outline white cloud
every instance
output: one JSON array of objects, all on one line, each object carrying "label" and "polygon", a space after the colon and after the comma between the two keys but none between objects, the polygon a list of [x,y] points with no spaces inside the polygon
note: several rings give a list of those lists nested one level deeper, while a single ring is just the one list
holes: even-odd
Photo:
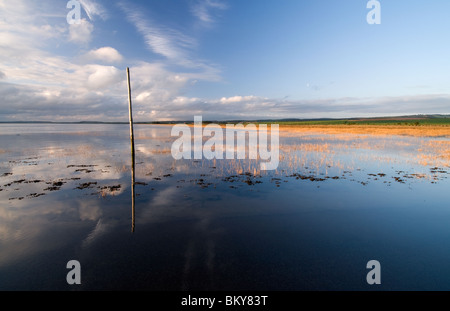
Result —
[{"label": "white cloud", "polygon": [[114,85],[124,79],[125,75],[120,72],[116,67],[111,66],[90,65],[82,67],[82,68],[86,73],[87,71],[89,75],[87,79],[87,88],[92,89],[104,89]]},{"label": "white cloud", "polygon": [[62,38],[66,30],[65,25],[57,24],[49,24],[40,12],[40,6],[36,7],[28,1],[20,0],[14,1],[2,1],[0,4],[0,46],[2,58],[12,55],[18,57],[22,57],[22,54],[17,54],[17,52],[22,52],[29,49],[30,46],[38,46],[42,47],[46,40],[54,38]]},{"label": "white cloud", "polygon": [[137,102],[143,102],[148,101],[151,97],[152,93],[150,92],[141,92],[143,93],[139,93],[138,97],[137,95],[135,99]]},{"label": "white cloud", "polygon": [[205,120],[232,120],[242,119],[253,120],[293,118],[337,118],[400,115],[438,113],[449,114],[450,96],[446,95],[435,95],[431,94],[423,96],[366,98],[347,98],[312,100],[287,100],[272,98],[266,98],[254,96],[235,96],[227,98],[215,99],[210,100],[180,96],[174,97],[162,103],[156,102],[150,106],[142,106],[140,111],[152,110],[152,120],[193,120],[194,115],[202,115]]},{"label": "white cloud", "polygon": [[201,101],[201,99],[197,98],[192,98],[181,96],[177,96],[173,101],[174,104],[177,105],[185,105]]},{"label": "white cloud", "polygon": [[71,41],[77,43],[85,44],[89,43],[92,39],[92,33],[94,29],[94,27],[90,22],[85,19],[81,19],[80,23],[79,24],[75,23],[70,25],[69,28],[69,41]]},{"label": "white cloud", "polygon": [[252,101],[259,100],[259,98],[255,96],[234,96],[232,97],[227,97],[229,98],[224,97],[220,99],[220,102],[224,104],[229,103],[235,103]]},{"label": "white cloud", "polygon": [[[0,56],[0,99],[0,120],[93,120],[126,120],[126,72],[116,67],[97,64],[106,61],[119,61],[122,56],[112,48],[103,48],[93,51],[88,65],[85,59],[54,54],[55,43],[62,46],[67,43],[66,36],[73,42],[87,44],[91,39],[93,25],[85,19],[80,25],[68,25],[64,17],[56,19],[47,15],[55,15],[53,11],[49,10],[50,2],[40,4],[28,1],[0,2]],[[62,5],[61,12],[66,8]],[[99,57],[105,61],[99,62]]]},{"label": "white cloud", "polygon": [[132,85],[132,91],[135,96],[137,102],[147,106],[147,107],[162,106],[171,101],[178,96],[180,90],[184,88],[190,79],[191,78],[187,75],[179,73],[174,73],[167,70],[164,65],[157,63],[150,63],[142,62],[135,66],[130,68],[130,72]]},{"label": "white cloud", "polygon": [[86,58],[89,60],[94,60],[101,61],[107,63],[119,63],[123,60],[123,56],[115,49],[111,47],[104,47],[94,50],[92,50],[86,54]]}]

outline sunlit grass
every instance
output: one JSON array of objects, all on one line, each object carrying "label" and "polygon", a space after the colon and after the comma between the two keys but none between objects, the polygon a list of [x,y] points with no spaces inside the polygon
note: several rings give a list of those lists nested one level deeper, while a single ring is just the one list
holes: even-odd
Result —
[{"label": "sunlit grass", "polygon": [[445,125],[439,126],[435,125],[417,126],[386,125],[325,125],[288,125],[280,124],[280,135],[291,135],[297,133],[307,133],[338,134],[355,134],[378,135],[388,136],[395,135],[419,136],[428,137],[450,137],[450,126]]}]

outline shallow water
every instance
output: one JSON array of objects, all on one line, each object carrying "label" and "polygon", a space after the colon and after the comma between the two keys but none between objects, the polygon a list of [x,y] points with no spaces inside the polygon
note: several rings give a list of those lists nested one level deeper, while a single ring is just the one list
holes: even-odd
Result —
[{"label": "shallow water", "polygon": [[[173,160],[170,150],[174,137],[170,136],[171,126],[136,125],[135,197],[132,197],[129,129],[128,125],[84,125],[2,124],[0,128],[0,290],[363,290],[450,290],[450,167],[442,152],[450,139],[405,136],[329,135],[314,133],[280,133],[280,163],[277,171],[260,171],[257,160]],[[381,263],[381,285],[368,285],[366,263],[374,259]],[[66,263],[77,259],[81,265],[81,285],[68,285]]]}]

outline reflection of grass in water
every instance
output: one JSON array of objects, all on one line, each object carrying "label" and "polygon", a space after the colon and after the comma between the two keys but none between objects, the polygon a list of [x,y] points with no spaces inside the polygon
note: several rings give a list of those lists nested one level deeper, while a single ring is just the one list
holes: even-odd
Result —
[{"label": "reflection of grass in water", "polygon": [[163,148],[165,149],[156,149],[151,152],[154,154],[171,154],[171,149],[167,148]]},{"label": "reflection of grass in water", "polygon": [[427,166],[443,166],[450,167],[450,141],[436,140],[428,141],[423,143],[417,150],[419,154],[417,155],[417,159],[420,164]]},{"label": "reflection of grass in water", "polygon": [[[280,124],[280,137],[290,137],[301,140],[299,144],[280,144],[280,166],[286,166],[292,170],[299,169],[305,166],[315,166],[318,171],[324,167],[337,167],[343,169],[347,169],[344,163],[337,158],[341,155],[354,153],[357,161],[393,163],[397,163],[399,158],[406,159],[413,164],[426,165],[448,165],[450,154],[448,142],[444,141],[439,144],[448,144],[440,147],[434,147],[432,151],[422,152],[419,146],[416,153],[405,147],[414,147],[411,142],[393,139],[393,135],[400,135],[414,137],[431,137],[450,136],[450,126],[419,125],[421,126],[375,125],[297,125],[293,126]],[[238,173],[249,171],[258,171],[258,163],[253,162],[226,159],[221,161],[227,162],[227,171]],[[170,149],[166,148],[153,150],[153,154],[170,155]],[[314,158],[307,163],[303,158]],[[171,141],[164,138],[159,139],[169,143]],[[368,151],[360,155],[357,151]],[[397,150],[396,158],[391,155]],[[385,155],[381,154],[385,150],[387,151]],[[369,151],[379,151],[378,154]],[[203,137],[204,142],[208,137]],[[427,144],[434,144],[433,141]],[[382,139],[383,135],[387,139]]]},{"label": "reflection of grass in water", "polygon": [[136,140],[149,140],[157,142],[170,143],[176,139],[177,137],[158,136],[156,135],[148,135],[148,133],[142,132],[136,132],[134,138]]},{"label": "reflection of grass in water", "polygon": [[[372,161],[382,161],[388,163],[395,163],[400,157],[408,159],[407,161],[415,165],[430,166],[449,166],[450,160],[450,141],[435,138],[423,139],[415,141],[406,141],[394,139],[392,135],[382,135],[387,138],[383,140],[380,136],[345,133],[333,134],[326,134],[314,135],[310,133],[305,133],[296,129],[292,131],[285,131],[284,135],[288,137],[296,137],[302,141],[320,141],[316,144],[304,143],[294,145],[280,146],[280,150],[287,152],[291,152],[297,150],[301,150],[309,153],[318,152],[337,155],[346,153],[348,154],[358,150],[364,150],[369,151],[376,150],[381,152],[386,151],[386,155],[382,155],[372,154]],[[369,155],[363,154],[364,158],[359,157],[365,161],[370,161],[370,152]],[[388,150],[396,150],[396,156],[394,157],[388,154]],[[384,134],[387,129],[380,129]],[[410,147],[415,147],[416,143],[418,148],[407,148]],[[418,140],[421,137],[417,136]],[[323,160],[318,161],[323,162]]]},{"label": "reflection of grass in water", "polygon": [[304,143],[300,143],[302,144],[288,145],[281,145],[279,146],[280,152],[288,153],[290,152],[297,151],[312,152],[316,152],[329,153],[333,152],[330,148],[330,144],[326,143],[320,144]]},{"label": "reflection of grass in water", "polygon": [[[204,180],[201,186],[207,185],[211,178],[217,178],[217,182],[230,176],[242,176],[239,180],[251,185],[255,184],[248,178],[256,179],[262,177],[280,177],[296,176],[303,180],[319,180],[326,177],[331,180],[335,177],[347,175],[360,169],[366,170],[374,164],[387,168],[387,163],[393,169],[385,172],[369,171],[365,173],[388,173],[385,179],[397,177],[399,182],[416,179],[435,180],[444,176],[438,171],[422,171],[415,166],[442,167],[449,167],[450,159],[450,141],[440,138],[405,137],[397,139],[391,135],[376,135],[354,132],[338,132],[330,134],[334,130],[329,128],[324,132],[293,129],[288,131],[280,129],[280,163],[278,169],[273,171],[261,171],[260,163],[266,161],[261,159],[185,160],[176,161],[172,158],[170,146],[163,144],[154,146],[151,142],[146,148],[151,152],[138,154],[136,166],[136,179],[152,181],[157,178],[163,181],[169,173],[179,176],[183,174],[191,175],[192,179]],[[100,174],[108,171],[128,174],[131,169],[127,151],[120,152],[120,158],[110,157],[111,151],[103,150],[94,145],[84,144],[67,149],[57,148],[49,148],[46,158],[59,157],[64,160],[73,157],[77,158],[63,167],[73,166],[74,161],[80,165],[91,165],[91,163],[102,163]],[[99,185],[99,196],[119,195],[124,189],[105,188],[101,190]],[[402,166],[409,164],[413,171],[402,175],[393,173],[398,164]],[[166,137],[154,139],[158,142],[171,142]],[[361,172],[358,176],[362,182],[366,182]],[[78,163],[79,158],[84,159],[84,163]],[[102,162],[97,157],[101,154]],[[378,133],[385,133],[385,129]],[[74,169],[67,173],[72,174]],[[384,177],[379,176],[371,179]]]},{"label": "reflection of grass in water", "polygon": [[63,148],[58,146],[48,146],[42,149],[38,149],[38,154],[35,153],[37,152],[36,148],[30,149],[24,149],[22,154],[29,155],[36,154],[36,158],[51,159],[63,159],[68,157],[72,157],[97,158],[99,154],[103,153],[105,151],[100,150],[95,146],[90,145],[86,144],[87,145],[76,145],[72,147],[67,148],[67,147]]},{"label": "reflection of grass in water", "polygon": [[[257,178],[267,176],[277,177],[300,176],[299,179],[317,180],[328,179],[338,179],[337,176],[351,176],[351,172],[365,170],[374,164],[381,168],[386,167],[387,172],[368,172],[369,173],[377,173],[375,177],[363,177],[368,174],[357,173],[363,185],[367,184],[366,178],[372,181],[382,179],[386,183],[390,183],[387,179],[396,177],[395,181],[403,183],[407,180],[420,179],[435,181],[437,177],[432,173],[420,170],[416,166],[448,166],[450,153],[450,142],[442,139],[416,136],[397,138],[392,135],[385,135],[385,129],[377,135],[354,133],[341,133],[335,134],[315,133],[299,131],[284,131],[281,137],[279,149],[280,153],[280,163],[278,169],[273,171],[260,171],[260,163],[265,160],[255,159],[190,160],[173,161],[151,177],[157,176],[158,180],[163,180],[164,169],[168,169],[189,175],[200,178],[207,176],[219,178],[227,178],[231,176],[243,176],[243,182],[248,181],[248,177]],[[396,176],[395,167],[399,166],[403,167],[406,164],[411,165],[411,172]],[[164,157],[169,154],[169,148],[158,154]],[[390,175],[386,177],[386,173]]]},{"label": "reflection of grass in water", "polygon": [[294,133],[311,133],[336,134],[356,134],[379,135],[385,136],[400,135],[427,137],[450,137],[450,126],[446,125],[438,126],[429,125],[423,126],[405,126],[383,125],[378,126],[374,125],[329,125],[325,126],[321,125],[280,125],[279,129],[280,133],[280,136],[285,135],[291,135]]}]

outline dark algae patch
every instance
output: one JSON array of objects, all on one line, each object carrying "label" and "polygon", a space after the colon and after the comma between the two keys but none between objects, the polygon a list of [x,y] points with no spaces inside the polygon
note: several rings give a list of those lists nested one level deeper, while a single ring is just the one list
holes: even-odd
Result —
[{"label": "dark algae patch", "polygon": [[112,186],[104,186],[99,189],[104,190],[109,190],[110,192],[117,191],[121,189],[121,185],[114,185]]},{"label": "dark algae patch", "polygon": [[46,191],[55,191],[60,190],[60,189],[65,182],[61,181],[55,181],[53,182],[48,182],[46,183],[51,185],[51,186],[43,190]]},{"label": "dark algae patch", "polygon": [[76,186],[76,189],[80,189],[83,190],[81,189],[94,188],[91,186],[97,185],[97,182],[88,182],[80,184],[77,188]]},{"label": "dark algae patch", "polygon": [[34,198],[45,195],[45,193],[38,193],[40,194],[36,193],[32,193],[32,194],[27,195],[27,197],[33,197]]}]

